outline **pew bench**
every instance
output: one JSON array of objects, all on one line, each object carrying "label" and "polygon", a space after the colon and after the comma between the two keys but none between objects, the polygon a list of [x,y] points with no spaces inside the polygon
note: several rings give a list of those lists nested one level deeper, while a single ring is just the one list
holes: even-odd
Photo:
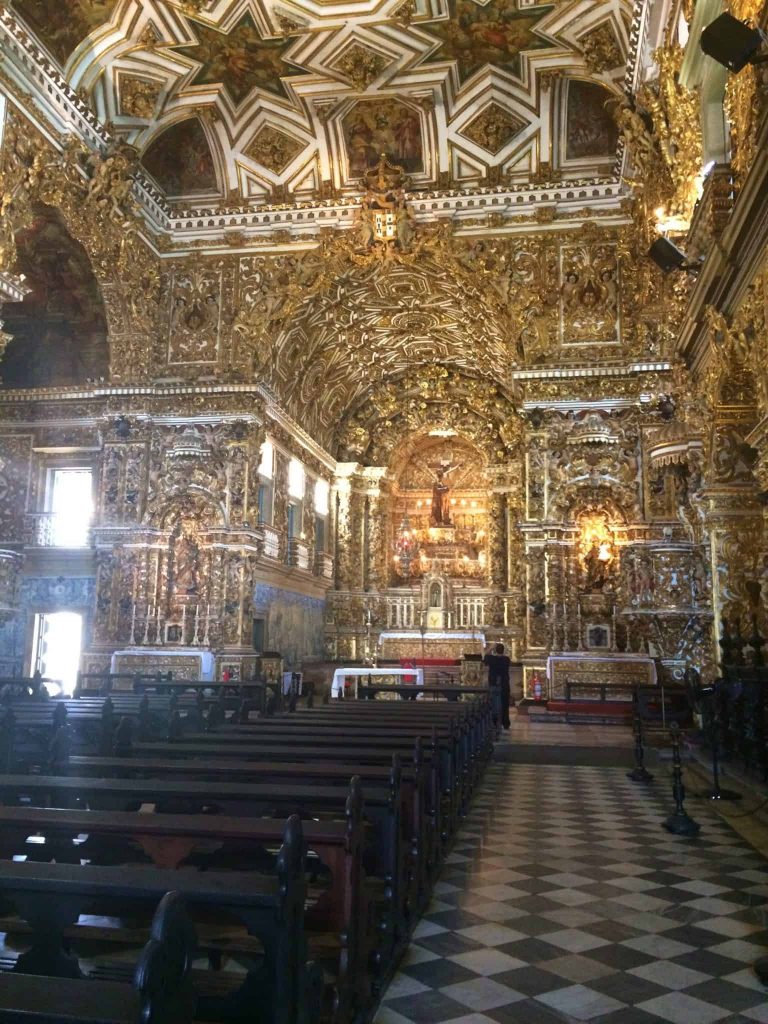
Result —
[{"label": "pew bench", "polygon": [[162,898],[154,915],[148,940],[141,953],[132,977],[132,986],[106,981],[81,980],[72,978],[46,977],[43,983],[35,974],[6,973],[0,976],[0,1020],[8,1024],[141,1024],[150,1020],[170,1024],[188,1024],[193,1020],[194,1000],[189,981],[190,967],[196,944],[195,931],[186,917],[182,898],[172,891]]},{"label": "pew bench", "polygon": [[223,992],[216,982],[211,993],[201,988],[197,993],[200,1016],[210,1019],[246,1019],[253,1011],[253,1000],[269,1004],[267,1019],[273,1024],[313,1024],[319,1017],[322,988],[322,971],[307,960],[303,926],[305,893],[303,840],[299,818],[292,817],[286,825],[274,876],[237,872],[174,871],[128,866],[113,867],[0,861],[0,902],[11,906],[31,928],[31,948],[18,957],[16,970],[56,978],[80,978],[84,975],[77,957],[67,949],[64,934],[84,913],[124,917],[127,907],[132,915],[145,913],[147,907],[155,907],[168,889],[180,894],[191,911],[210,919],[211,914],[237,920],[261,945],[264,954],[238,987]]}]

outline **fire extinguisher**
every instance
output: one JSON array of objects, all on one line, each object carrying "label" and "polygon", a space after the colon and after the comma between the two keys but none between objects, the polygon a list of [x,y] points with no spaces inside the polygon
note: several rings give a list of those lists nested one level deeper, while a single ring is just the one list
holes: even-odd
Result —
[{"label": "fire extinguisher", "polygon": [[532,680],[532,688],[534,701],[539,702],[542,700],[542,685],[538,673],[534,673]]}]

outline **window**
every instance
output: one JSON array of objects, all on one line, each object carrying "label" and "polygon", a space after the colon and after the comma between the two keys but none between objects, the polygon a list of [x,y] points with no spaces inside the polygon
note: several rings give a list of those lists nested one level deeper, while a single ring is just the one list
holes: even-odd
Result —
[{"label": "window", "polygon": [[315,481],[314,495],[315,517],[315,551],[320,552],[325,552],[327,539],[327,518],[329,511],[329,499],[330,489],[327,481],[320,479]]},{"label": "window", "polygon": [[329,485],[327,481],[319,479],[315,482],[314,495],[315,514],[322,516],[327,516],[329,511]]},{"label": "window", "polygon": [[62,693],[70,697],[74,691],[76,683],[81,650],[82,630],[82,615],[74,612],[63,611],[52,613],[40,613],[35,615],[32,663],[32,672],[39,671],[44,679],[49,680],[45,685],[51,695]]},{"label": "window", "polygon": [[52,470],[49,479],[47,516],[44,521],[44,530],[40,540],[47,545],[62,547],[82,547],[88,544],[88,532],[93,513],[92,470],[84,468],[63,468]]},{"label": "window", "polygon": [[288,472],[288,492],[290,497],[300,501],[304,498],[305,484],[304,466],[297,459],[291,459],[289,463]]},{"label": "window", "polygon": [[288,506],[288,536],[292,539],[299,536],[300,532],[301,516],[301,506],[291,501]]},{"label": "window", "polygon": [[258,490],[258,522],[264,524],[271,525],[272,521],[272,504],[273,488],[271,482],[260,482]]},{"label": "window", "polygon": [[261,445],[261,461],[258,469],[259,475],[271,480],[274,473],[274,448],[271,441],[267,440]]}]

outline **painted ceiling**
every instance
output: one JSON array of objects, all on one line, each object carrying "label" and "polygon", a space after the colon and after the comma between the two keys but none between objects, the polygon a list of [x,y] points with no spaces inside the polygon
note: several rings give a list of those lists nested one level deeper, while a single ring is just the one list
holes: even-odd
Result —
[{"label": "painted ceiling", "polygon": [[171,202],[200,205],[247,200],[253,204],[326,197],[359,190],[360,176],[384,153],[407,171],[412,190],[612,177],[616,167],[617,137],[610,114],[611,103],[621,97],[627,63],[632,62],[629,0],[569,0],[553,3],[522,0],[10,0],[10,9],[44,48],[74,90],[115,133],[139,149],[147,173]]}]

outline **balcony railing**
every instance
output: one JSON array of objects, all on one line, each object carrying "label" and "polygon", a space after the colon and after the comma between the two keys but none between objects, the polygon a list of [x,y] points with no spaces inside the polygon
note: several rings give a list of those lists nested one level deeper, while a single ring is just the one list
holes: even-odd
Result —
[{"label": "balcony railing", "polygon": [[263,523],[258,525],[258,531],[260,531],[263,548],[263,555],[277,560],[280,556],[280,533],[272,527]]},{"label": "balcony railing", "polygon": [[297,538],[290,538],[288,545],[288,564],[294,567],[305,570],[309,570],[309,551],[308,546],[304,542]]},{"label": "balcony railing", "polygon": [[315,574],[320,577],[327,580],[333,579],[334,563],[332,556],[324,552],[317,552],[315,558]]},{"label": "balcony railing", "polygon": [[80,520],[58,513],[32,513],[27,515],[26,532],[28,546],[35,547],[84,548],[90,546],[91,530],[91,523],[87,520]]}]

